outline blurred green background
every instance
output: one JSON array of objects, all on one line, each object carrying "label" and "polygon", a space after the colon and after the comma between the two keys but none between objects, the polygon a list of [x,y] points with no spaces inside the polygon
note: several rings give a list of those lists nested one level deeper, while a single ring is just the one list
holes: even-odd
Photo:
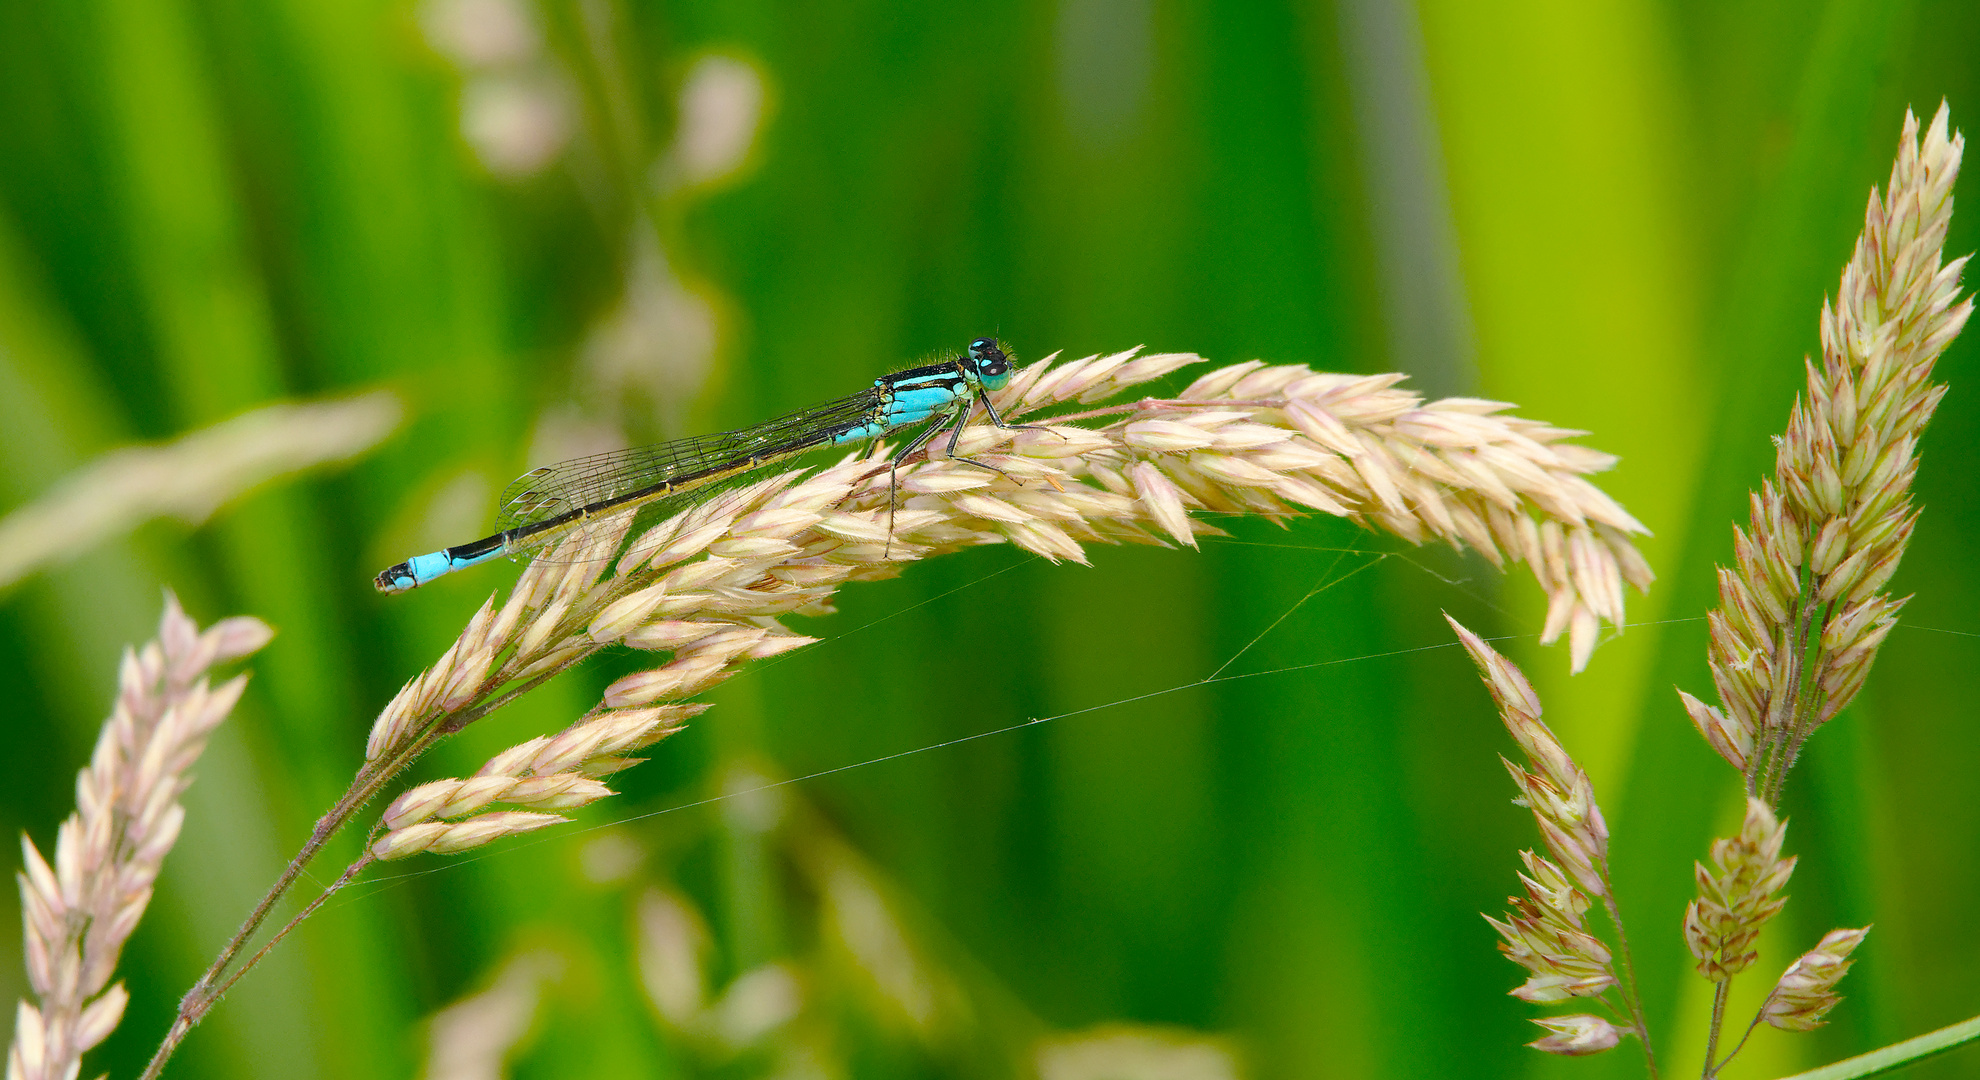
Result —
[{"label": "blurred green background", "polygon": [[[187,828],[123,965],[133,1005],[88,1069],[135,1075],[184,991],[355,769],[370,718],[516,570],[504,565],[389,599],[369,587],[386,562],[480,534],[509,475],[583,448],[721,429],[850,390],[884,370],[995,331],[1024,359],[1133,347],[1411,375],[1423,392],[1502,398],[1624,459],[1602,484],[1658,533],[1644,546],[1661,579],[1583,676],[1533,640],[1542,607],[1530,577],[1317,520],[1283,531],[1244,521],[1202,552],[1096,549],[1091,569],[980,549],[845,592],[840,614],[796,624],[825,642],[723,685],[711,710],[575,825],[472,857],[382,867],[260,967],[187,1042],[172,1076],[494,1076],[434,1066],[435,1010],[495,986],[522,1010],[465,1038],[485,1048],[519,1032],[508,1074],[548,1076],[1571,1076],[1640,1075],[1633,1047],[1587,1062],[1543,1059],[1480,910],[1499,911],[1532,830],[1493,755],[1511,749],[1438,612],[1507,636],[1606,806],[1651,1018],[1672,1074],[1697,1067],[1706,999],[1676,932],[1694,860],[1736,811],[1735,778],[1691,733],[1670,686],[1706,693],[1702,616],[1746,489],[1764,472],[1871,185],[1885,181],[1905,107],[1980,117],[1980,6],[1951,0],[1213,3],[1087,0],[1011,5],[636,3],[625,0],[75,0],[0,0],[0,511],[28,504],[105,450],[178,436],[266,403],[389,388],[406,406],[404,426],[357,462],[259,485],[200,524],[154,519],[0,591],[0,736],[12,768],[0,820],[48,849],[111,697],[118,649],[152,634],[164,585],[202,621],[253,612],[278,627],[244,705],[198,767]],[[1877,923],[1830,1027],[1810,1037],[1762,1031],[1730,1076],[1783,1074],[1980,1013],[1980,810],[1970,718],[1980,577],[1972,568],[1976,345],[1969,334],[1941,362],[1952,389],[1924,446],[1922,526],[1895,588],[1918,592],[1860,702],[1818,739],[1790,788],[1795,899],[1764,944],[1758,985],[1831,926]],[[470,772],[494,750],[569,722],[633,658],[610,658],[480,725],[420,764],[420,779]],[[685,972],[664,928],[705,924],[703,1013],[656,1008],[653,972]],[[651,818],[654,811],[1080,709],[1045,724]],[[16,944],[0,949],[0,1000],[25,992]],[[1980,1076],[1972,1050],[1915,1075]],[[1143,698],[1212,673],[1249,643],[1223,683]],[[1968,210],[1949,247],[1973,251],[1980,228]]]}]

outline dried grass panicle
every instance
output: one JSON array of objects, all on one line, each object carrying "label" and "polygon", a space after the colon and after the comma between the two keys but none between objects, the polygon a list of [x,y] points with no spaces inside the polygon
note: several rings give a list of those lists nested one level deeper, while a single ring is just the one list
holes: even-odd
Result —
[{"label": "dried grass panicle", "polygon": [[1794,406],[1778,448],[1775,474],[1752,498],[1748,526],[1735,529],[1735,563],[1719,572],[1721,608],[1711,613],[1710,663],[1722,708],[1684,696],[1685,709],[1713,748],[1748,776],[1749,789],[1773,800],[1805,737],[1840,711],[1856,695],[1903,602],[1881,591],[1897,568],[1917,516],[1910,496],[1918,440],[1946,388],[1931,381],[1934,361],[1965,325],[1973,304],[1958,297],[1965,258],[1942,261],[1963,145],[1943,104],[1921,142],[1916,118],[1909,112],[1886,194],[1871,191],[1865,225],[1833,301],[1821,316],[1822,363],[1807,365],[1807,392]]},{"label": "dried grass panicle", "polygon": [[[1602,620],[1621,624],[1624,581],[1644,588],[1652,575],[1628,538],[1643,527],[1584,478],[1613,459],[1561,441],[1577,433],[1506,415],[1502,404],[1460,398],[1430,403],[1395,387],[1401,376],[1318,375],[1303,366],[1252,362],[1209,372],[1174,399],[1152,399],[1045,420],[1038,431],[974,425],[961,432],[957,455],[994,465],[1001,473],[938,457],[899,469],[895,503],[882,448],[813,473],[789,472],[725,492],[628,539],[630,515],[576,537],[526,570],[505,603],[487,602],[438,664],[407,684],[374,724],[367,759],[382,768],[486,712],[517,691],[611,644],[667,652],[666,661],[613,683],[588,725],[614,725],[691,697],[733,674],[742,664],[811,642],[781,625],[783,615],[827,612],[834,592],[848,581],[893,577],[906,563],[972,546],[1008,542],[1053,560],[1084,561],[1087,543],[1194,543],[1215,528],[1191,516],[1196,510],[1289,517],[1318,509],[1418,542],[1434,539],[1478,548],[1496,563],[1526,561],[1551,597],[1547,636],[1572,635],[1574,666],[1584,664]],[[428,785],[394,803],[375,853],[410,853],[402,828],[428,838],[474,821],[441,822],[497,803],[526,807],[601,795],[599,789],[556,774],[601,775],[620,750],[604,749],[596,761],[570,759],[549,772],[536,765]],[[1140,355],[1134,350],[1058,364],[1048,358],[1018,371],[994,403],[1009,418],[1071,403],[1092,403],[1198,361],[1193,354]],[[662,736],[679,725],[656,720],[627,747]]]},{"label": "dried grass panicle", "polygon": [[21,1001],[8,1062],[9,1080],[70,1080],[77,1075],[80,1057],[117,1026],[128,998],[122,984],[108,985],[123,946],[144,913],[164,858],[178,837],[185,810],[178,801],[210,733],[229,715],[246,685],[244,674],[213,688],[204,676],[211,667],[244,657],[264,646],[273,634],[260,620],[244,617],[225,619],[202,632],[168,591],[158,637],[123,656],[118,697],[102,729],[89,765],[77,775],[77,810],[58,829],[53,867],[25,836],[20,880],[28,976],[36,1001]]},{"label": "dried grass panicle", "polygon": [[1838,929],[1826,934],[1817,947],[1797,959],[1781,977],[1761,1010],[1762,1019],[1774,1027],[1790,1030],[1810,1030],[1823,1024],[1827,1013],[1842,1000],[1834,989],[1853,963],[1848,957],[1869,932],[1870,926],[1858,929]]},{"label": "dried grass panicle", "polygon": [[1782,857],[1786,826],[1763,801],[1750,796],[1740,835],[1715,841],[1711,850],[1714,868],[1694,864],[1699,896],[1688,904],[1683,925],[1687,945],[1696,959],[1698,973],[1712,982],[1724,982],[1745,969],[1757,958],[1756,947],[1762,926],[1785,906],[1786,898],[1778,895],[1794,871],[1796,857]]}]

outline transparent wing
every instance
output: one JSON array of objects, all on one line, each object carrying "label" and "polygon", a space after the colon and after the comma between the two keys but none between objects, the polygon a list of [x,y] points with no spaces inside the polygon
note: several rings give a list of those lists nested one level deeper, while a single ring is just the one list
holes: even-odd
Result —
[{"label": "transparent wing", "polygon": [[526,530],[529,534],[511,545],[513,554],[528,554],[556,547],[558,561],[609,558],[614,552],[600,552],[597,544],[554,544],[577,533],[622,532],[622,517],[650,507],[675,511],[791,456],[826,445],[869,422],[885,402],[885,393],[875,388],[858,394],[817,405],[742,429],[591,455],[532,470],[517,478],[501,495],[500,528],[505,531]]}]

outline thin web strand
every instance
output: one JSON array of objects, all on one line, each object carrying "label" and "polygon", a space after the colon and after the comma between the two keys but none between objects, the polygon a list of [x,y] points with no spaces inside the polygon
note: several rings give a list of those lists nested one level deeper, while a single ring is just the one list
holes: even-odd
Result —
[{"label": "thin web strand", "polygon": [[1337,570],[1346,557],[1345,553],[1338,553],[1334,561],[1323,573],[1320,581],[1273,620],[1248,642],[1237,650],[1211,673],[1203,682],[1213,682],[1256,645],[1315,596],[1351,579],[1366,570],[1385,561],[1381,556],[1367,562],[1337,579],[1330,580],[1328,576]]},{"label": "thin web strand", "polygon": [[[364,898],[396,883],[534,846],[539,843],[585,835],[792,784],[801,783],[1013,732],[1042,724],[1160,698],[1198,688],[1269,675],[1285,674],[1364,661],[1409,655],[1454,646],[1452,642],[1325,660],[1254,672],[1227,675],[1222,673],[1238,658],[1272,633],[1292,612],[1318,594],[1395,555],[1382,552],[1358,552],[1375,556],[1371,561],[1309,591],[1244,644],[1209,675],[1172,686],[949,739],[758,786],[549,835],[526,838],[500,849],[454,859],[440,866],[378,879],[345,889],[348,902]],[[871,626],[1026,564],[1019,562],[864,625]]]},{"label": "thin web strand", "polygon": [[[1117,707],[1156,699],[1202,687],[1368,661],[1393,658],[1461,647],[1459,642],[1439,643],[1202,679],[966,735],[855,762],[566,831],[522,837],[506,847],[454,858],[444,864],[376,879],[343,889],[344,904],[354,903],[416,879],[548,843],[575,838],[631,824],[919,755]],[[1703,616],[1628,623],[1625,628],[1643,628],[1701,622]],[[1508,634],[1480,639],[1492,643],[1538,639],[1538,634]]]}]

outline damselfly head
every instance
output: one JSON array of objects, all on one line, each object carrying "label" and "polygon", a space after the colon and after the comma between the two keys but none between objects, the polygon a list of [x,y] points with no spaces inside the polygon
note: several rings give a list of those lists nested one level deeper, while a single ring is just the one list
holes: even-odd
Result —
[{"label": "damselfly head", "polygon": [[986,389],[999,389],[1008,381],[1011,371],[1011,365],[1008,356],[1003,352],[997,339],[993,337],[984,337],[972,341],[969,346],[968,359],[973,372]]}]

